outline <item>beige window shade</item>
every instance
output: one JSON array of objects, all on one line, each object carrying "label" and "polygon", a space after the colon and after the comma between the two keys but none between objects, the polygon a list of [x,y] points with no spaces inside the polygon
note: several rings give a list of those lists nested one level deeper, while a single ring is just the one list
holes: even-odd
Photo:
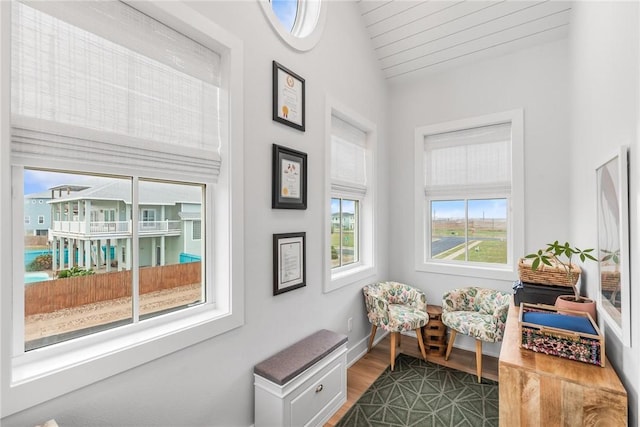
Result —
[{"label": "beige window shade", "polygon": [[[12,149],[14,156],[53,156],[52,149],[62,138],[78,159],[90,163],[126,142],[133,151],[142,150],[139,156],[120,156],[118,161],[130,167],[146,167],[145,156],[150,151],[165,152],[166,164],[156,158],[152,168],[171,167],[177,162],[216,176],[219,170],[223,109],[220,98],[220,55],[123,3],[85,1],[81,2],[54,2],[12,3],[12,113],[15,122]],[[24,138],[26,131],[38,134],[36,138]]]},{"label": "beige window shade", "polygon": [[366,149],[366,133],[336,116],[332,116],[331,129],[331,169],[332,191],[347,196],[357,196],[361,197],[365,195],[367,190]]},{"label": "beige window shade", "polygon": [[436,197],[440,195],[472,194],[480,196],[484,194],[501,194],[510,192],[511,186],[511,123],[506,123],[425,136],[424,144],[425,166],[425,193],[430,196]]}]

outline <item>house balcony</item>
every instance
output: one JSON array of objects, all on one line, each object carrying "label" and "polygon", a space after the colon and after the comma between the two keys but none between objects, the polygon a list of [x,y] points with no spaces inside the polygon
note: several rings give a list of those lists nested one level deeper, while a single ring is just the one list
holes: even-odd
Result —
[{"label": "house balcony", "polygon": [[[89,222],[81,221],[53,221],[50,234],[59,237],[67,237],[87,239],[130,237],[132,234],[132,221],[93,221]],[[181,236],[182,228],[182,221],[178,220],[167,220],[163,221],[144,221],[138,222],[138,236],[143,237],[174,236]]]}]

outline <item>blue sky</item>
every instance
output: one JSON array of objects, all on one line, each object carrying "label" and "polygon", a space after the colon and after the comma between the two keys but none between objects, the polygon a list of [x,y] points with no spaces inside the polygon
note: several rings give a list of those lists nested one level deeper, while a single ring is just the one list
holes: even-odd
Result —
[{"label": "blue sky", "polygon": [[[343,200],[342,207],[343,213],[348,213],[355,214],[355,201]],[[331,198],[331,213],[340,213],[340,199]]]},{"label": "blue sky", "polygon": [[297,8],[297,0],[271,0],[273,10],[276,15],[280,21],[289,32],[293,27],[295,20]]},{"label": "blue sky", "polygon": [[[507,211],[507,203],[506,199],[480,199],[476,200],[469,200],[469,218],[482,219],[480,218],[491,219],[505,219]],[[457,201],[444,201],[432,202],[432,219],[461,218],[465,218],[465,212],[464,201],[461,200]]]},{"label": "blue sky", "polygon": [[25,195],[46,191],[51,187],[62,184],[79,184],[93,180],[95,182],[96,178],[84,175],[68,174],[52,172],[24,169],[24,188],[23,190]]}]

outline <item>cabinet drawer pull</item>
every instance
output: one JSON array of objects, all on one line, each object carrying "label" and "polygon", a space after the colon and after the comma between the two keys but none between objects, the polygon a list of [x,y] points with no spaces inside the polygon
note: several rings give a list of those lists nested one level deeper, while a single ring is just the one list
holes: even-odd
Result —
[{"label": "cabinet drawer pull", "polygon": [[317,386],[315,390],[316,393],[318,393],[322,391],[323,389],[323,384],[321,384]]}]

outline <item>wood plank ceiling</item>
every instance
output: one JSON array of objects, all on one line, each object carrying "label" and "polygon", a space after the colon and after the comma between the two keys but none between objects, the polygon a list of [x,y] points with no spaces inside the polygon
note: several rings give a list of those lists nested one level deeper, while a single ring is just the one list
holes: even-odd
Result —
[{"label": "wood plank ceiling", "polygon": [[382,70],[387,79],[439,70],[488,57],[500,55],[542,43],[566,37],[570,18],[571,3],[567,1],[485,0],[462,1],[458,0],[423,1],[411,0],[359,0],[360,10]]}]

